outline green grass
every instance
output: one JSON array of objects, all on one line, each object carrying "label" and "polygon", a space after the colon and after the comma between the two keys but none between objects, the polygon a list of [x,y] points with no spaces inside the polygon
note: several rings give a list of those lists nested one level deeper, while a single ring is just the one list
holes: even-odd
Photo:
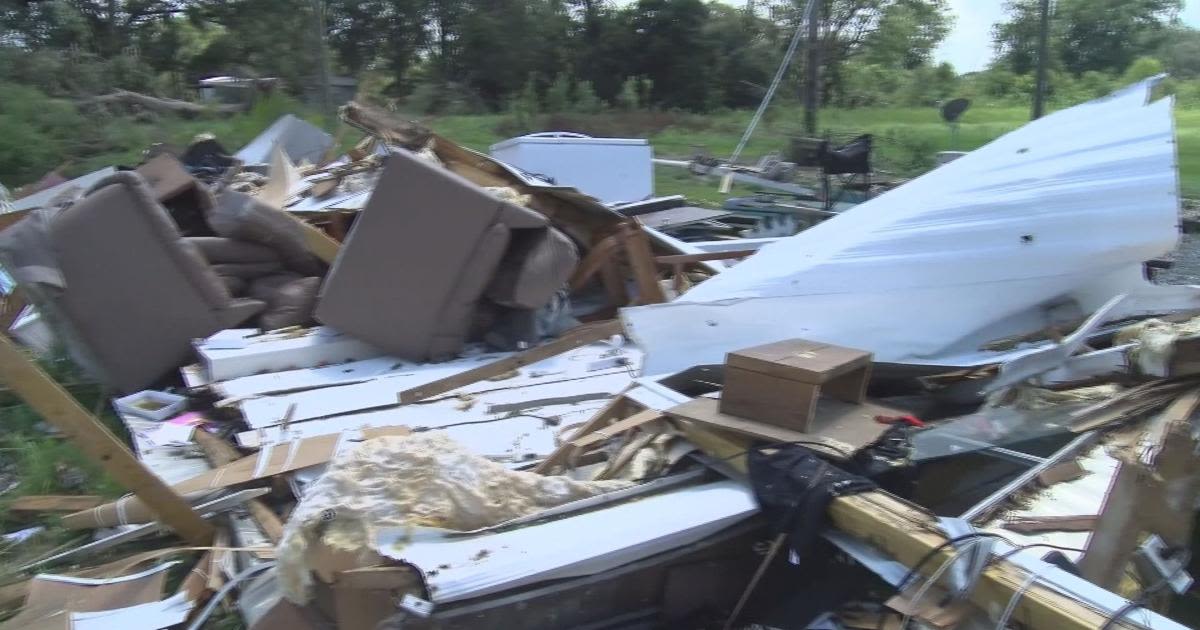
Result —
[{"label": "green grass", "polygon": [[[973,150],[1028,121],[1028,110],[1023,107],[976,107],[967,111],[953,136],[934,108],[895,108],[827,109],[820,112],[819,129],[839,136],[861,133],[874,133],[877,143],[877,161],[881,169],[898,176],[912,176],[929,167],[935,152],[947,150]],[[625,126],[628,134],[650,139],[657,157],[688,158],[701,148],[718,158],[731,155],[751,115],[749,111],[731,111],[704,116],[676,114],[677,122],[659,129],[640,128],[636,121]],[[422,121],[443,135],[473,149],[486,151],[490,145],[512,135],[502,115],[432,117]],[[785,150],[789,136],[802,135],[803,113],[796,107],[784,106],[769,111],[744,150],[742,161],[749,162],[767,153]],[[1200,109],[1177,109],[1176,116],[1181,186],[1186,197],[1200,197]],[[684,194],[704,205],[719,204],[724,196],[717,193],[715,180],[693,177],[674,169],[664,172],[656,173],[656,191],[660,194]],[[557,117],[577,124],[577,131],[587,131],[590,125],[606,131],[621,130],[624,113]]]}]

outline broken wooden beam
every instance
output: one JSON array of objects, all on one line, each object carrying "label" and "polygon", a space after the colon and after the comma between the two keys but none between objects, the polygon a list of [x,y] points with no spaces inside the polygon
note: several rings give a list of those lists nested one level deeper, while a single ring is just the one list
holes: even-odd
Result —
[{"label": "broken wooden beam", "polygon": [[666,255],[655,257],[655,262],[662,265],[671,265],[692,263],[706,261],[735,259],[744,258],[757,252],[757,249],[745,249],[741,250],[735,250],[689,254]]},{"label": "broken wooden beam", "polygon": [[[923,578],[930,575],[954,556],[956,551],[938,525],[936,517],[927,511],[883,491],[876,491],[835,498],[829,506],[828,513],[833,528],[869,544],[908,567],[923,563],[916,572]],[[1007,559],[995,560],[984,572],[967,599],[984,611],[1003,610],[1011,604],[1015,607],[1010,620],[1028,628],[1053,628],[1057,630],[1094,630],[1105,626],[1114,611],[1099,610],[1057,590],[1036,582],[1029,583],[1029,572]],[[688,421],[676,421],[688,439],[741,474],[747,473],[746,452],[751,440],[709,429]],[[1107,624],[1107,630],[1140,628],[1139,624],[1126,618]],[[1114,602],[1125,601],[1114,595]]]},{"label": "broken wooden beam", "polygon": [[28,495],[15,498],[7,504],[8,511],[15,514],[70,513],[93,508],[105,502],[102,497],[91,495]]},{"label": "broken wooden beam", "polygon": [[637,303],[641,305],[662,303],[668,300],[659,282],[657,270],[647,234],[638,221],[632,224],[625,224],[621,227],[624,233],[623,242],[627,259],[633,274],[638,291],[638,298]]},{"label": "broken wooden beam", "polygon": [[0,334],[0,377],[18,396],[44,419],[62,432],[64,436],[114,479],[142,499],[165,524],[190,543],[200,546],[208,545],[214,529],[160,478],[147,469],[117,437],[98,419],[80,406],[74,398],[23,352],[4,334]]},{"label": "broken wooden beam", "polygon": [[624,394],[632,388],[631,384],[620,392],[602,408],[574,432],[567,441],[560,445],[549,455],[533,468],[532,472],[539,474],[552,474],[559,467],[565,464],[578,449],[571,442],[600,428],[613,419],[623,417],[634,403],[625,398]]},{"label": "broken wooden beam", "polygon": [[[201,447],[210,463],[215,467],[224,466],[242,458],[241,454],[228,442],[202,429],[193,432],[193,440]],[[252,519],[271,543],[278,544],[282,538],[283,532],[283,525],[277,514],[260,499],[252,499],[245,503]]]}]

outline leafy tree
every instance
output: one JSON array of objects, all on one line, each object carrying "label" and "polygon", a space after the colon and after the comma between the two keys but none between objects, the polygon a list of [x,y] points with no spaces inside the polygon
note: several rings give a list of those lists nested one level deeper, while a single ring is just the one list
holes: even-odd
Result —
[{"label": "leafy tree", "polygon": [[[992,33],[997,63],[1017,74],[1026,74],[1036,69],[1038,50],[1038,36],[1040,25],[1040,0],[1009,0],[1004,7],[1010,18],[993,26]],[[1051,59],[1058,53],[1058,45],[1051,46]],[[1051,25],[1057,24],[1056,16],[1051,14]],[[1051,66],[1057,65],[1052,61]]]},{"label": "leafy tree", "polygon": [[775,45],[776,27],[771,21],[757,16],[748,9],[714,3],[710,5],[709,17],[704,27],[704,37],[713,43],[715,59],[713,70],[713,98],[716,103],[728,107],[755,107],[761,99],[773,75],[779,53]]},{"label": "leafy tree", "polygon": [[[820,58],[824,97],[827,102],[841,90],[843,64],[875,48],[875,64],[886,58],[886,66],[919,65],[932,51],[948,31],[949,21],[945,0],[821,0],[819,4],[821,41]],[[789,0],[773,7],[772,12],[791,32],[800,23],[807,0]],[[802,64],[796,64],[796,73],[802,72]],[[894,36],[889,30],[899,28]]]},{"label": "leafy tree", "polygon": [[701,0],[639,0],[632,23],[635,34],[635,47],[638,73],[647,77],[652,82],[651,97],[654,102],[666,107],[694,110],[705,110],[711,105],[710,92],[711,73],[715,59],[715,48],[711,40],[705,36],[704,26],[709,16],[709,7]]},{"label": "leafy tree", "polygon": [[1114,72],[1122,72],[1139,56],[1148,54],[1159,47],[1166,25],[1175,20],[1182,5],[1182,0],[1061,0],[1055,19],[1061,21],[1060,54],[1064,68],[1076,74],[1091,70]]},{"label": "leafy tree", "polygon": [[1163,64],[1158,60],[1151,57],[1138,57],[1127,69],[1122,77],[1122,82],[1126,84],[1133,83],[1157,75],[1162,74],[1164,70]]},{"label": "leafy tree", "polygon": [[574,111],[582,113],[598,113],[603,109],[604,105],[595,92],[590,82],[586,81],[580,81],[576,86],[576,92],[575,101],[573,107]]},{"label": "leafy tree", "polygon": [[386,69],[392,80],[392,92],[405,93],[411,89],[409,73],[421,48],[426,42],[426,0],[341,0],[328,3],[328,23],[330,47],[337,53],[338,59],[348,72],[354,75],[370,69]]},{"label": "leafy tree", "polygon": [[1182,26],[1173,26],[1162,33],[1162,43],[1154,56],[1163,61],[1165,67],[1172,77],[1179,79],[1188,79],[1200,77],[1200,30]]},{"label": "leafy tree", "polygon": [[[1181,0],[1060,0],[1054,4],[1050,37],[1050,67],[1060,67],[1076,75],[1089,71],[1122,73],[1137,56],[1149,55],[1160,46],[1167,27],[1174,22],[1181,5]],[[993,35],[998,60],[1016,74],[1027,74],[1036,67],[1040,12],[1038,0],[1010,0],[1006,6],[1009,18],[995,25]]]},{"label": "leafy tree", "polygon": [[949,32],[952,21],[944,2],[924,2],[908,0],[891,4],[882,10],[877,27],[867,35],[863,43],[864,58],[869,63],[885,66],[913,69],[929,62],[932,58],[933,51]]},{"label": "leafy tree", "polygon": [[568,74],[561,72],[556,75],[554,80],[547,90],[544,101],[544,110],[552,113],[568,111],[572,105],[570,80]]}]

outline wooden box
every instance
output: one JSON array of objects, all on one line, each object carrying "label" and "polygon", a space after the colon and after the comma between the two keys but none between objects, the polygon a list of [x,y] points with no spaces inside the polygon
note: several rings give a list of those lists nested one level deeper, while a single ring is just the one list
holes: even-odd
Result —
[{"label": "wooden box", "polygon": [[860,403],[864,401],[871,370],[872,354],[864,351],[800,339],[793,339],[732,352],[726,356],[724,384],[720,405],[722,413],[776,425],[808,433],[816,411],[817,400],[821,395],[852,403]]}]

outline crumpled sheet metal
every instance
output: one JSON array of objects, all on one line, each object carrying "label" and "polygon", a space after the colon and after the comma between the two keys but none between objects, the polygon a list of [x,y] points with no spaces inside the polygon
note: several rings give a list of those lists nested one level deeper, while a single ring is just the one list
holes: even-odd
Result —
[{"label": "crumpled sheet metal", "polygon": [[[946,165],[799,234],[767,245],[739,264],[696,286],[676,302],[625,309],[621,313],[632,336],[648,351],[647,373],[667,372],[698,364],[721,362],[725,352],[794,336],[872,350],[878,361],[917,363],[948,354],[974,351],[982,341],[1045,326],[1051,305],[1067,304],[1084,317],[1121,292],[1132,296],[1114,317],[1124,316],[1155,290],[1141,278],[1140,265],[1173,249],[1178,239],[1178,182],[1171,98],[1147,103],[1154,80],[1147,80],[1102,99],[1048,115]],[[1200,306],[1193,290],[1186,299]]]}]

